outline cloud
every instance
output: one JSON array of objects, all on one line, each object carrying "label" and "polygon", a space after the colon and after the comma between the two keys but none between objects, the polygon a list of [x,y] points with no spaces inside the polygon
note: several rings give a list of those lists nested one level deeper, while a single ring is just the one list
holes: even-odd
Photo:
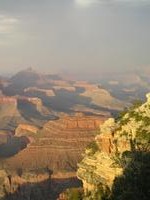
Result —
[{"label": "cloud", "polygon": [[0,47],[3,46],[3,47],[5,46],[9,46],[15,43],[16,42],[16,38],[18,38],[19,34],[17,32],[18,25],[20,22],[21,21],[17,18],[9,16],[4,15],[0,15]]},{"label": "cloud", "polygon": [[80,6],[82,7],[86,7],[96,4],[103,4],[107,5],[112,4],[124,4],[129,5],[127,4],[132,5],[150,5],[150,0],[75,0],[75,3]]},{"label": "cloud", "polygon": [[75,0],[76,4],[80,6],[84,7],[91,6],[89,5],[100,3],[100,1],[98,0]]},{"label": "cloud", "polygon": [[110,0],[110,2],[119,3],[129,4],[138,5],[150,4],[150,0]]},{"label": "cloud", "polygon": [[8,16],[2,15],[0,15],[0,34],[11,34],[15,29],[15,28],[19,22],[20,21],[16,18]]}]

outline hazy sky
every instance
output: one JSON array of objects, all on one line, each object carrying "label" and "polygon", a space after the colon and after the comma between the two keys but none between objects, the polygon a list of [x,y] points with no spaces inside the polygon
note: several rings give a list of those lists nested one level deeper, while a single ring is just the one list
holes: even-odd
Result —
[{"label": "hazy sky", "polygon": [[6,72],[11,72],[31,66],[41,70],[50,72],[59,71],[69,71],[87,73],[96,74],[102,72],[121,70],[145,66],[150,67],[150,0],[0,0],[0,73]]}]

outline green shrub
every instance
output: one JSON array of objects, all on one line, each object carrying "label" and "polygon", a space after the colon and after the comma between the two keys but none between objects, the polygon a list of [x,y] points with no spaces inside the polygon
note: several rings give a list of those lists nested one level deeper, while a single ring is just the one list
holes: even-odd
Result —
[{"label": "green shrub", "polygon": [[92,154],[96,153],[99,149],[99,148],[96,142],[94,141],[90,143],[87,147],[87,149],[90,149],[91,150],[91,154]]},{"label": "green shrub", "polygon": [[81,188],[70,188],[72,189],[67,189],[65,193],[65,194],[67,198],[67,200],[82,200],[83,198],[83,189]]}]

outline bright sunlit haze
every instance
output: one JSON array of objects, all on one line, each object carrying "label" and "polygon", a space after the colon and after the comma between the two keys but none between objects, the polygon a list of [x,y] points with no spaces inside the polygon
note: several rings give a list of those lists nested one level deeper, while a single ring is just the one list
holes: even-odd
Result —
[{"label": "bright sunlit haze", "polygon": [[19,70],[32,66],[40,71],[52,73],[58,72],[62,73],[68,72],[81,75],[90,74],[93,76],[98,74],[115,72],[119,71],[123,72],[140,68],[146,68],[150,66],[150,59],[149,55],[150,49],[150,42],[149,38],[150,32],[150,28],[149,24],[150,18],[150,7],[149,0],[112,0],[108,1],[100,0],[38,0],[24,0],[20,1],[16,0],[6,0],[0,2],[0,53],[1,57],[0,62],[0,72],[5,74],[17,72]]}]

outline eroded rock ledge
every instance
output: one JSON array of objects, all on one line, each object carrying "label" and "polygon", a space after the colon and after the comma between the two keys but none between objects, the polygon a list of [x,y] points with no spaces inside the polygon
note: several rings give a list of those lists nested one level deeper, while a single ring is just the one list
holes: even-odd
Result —
[{"label": "eroded rock ledge", "polygon": [[91,147],[86,149],[84,158],[79,164],[77,175],[80,180],[82,180],[84,189],[85,198],[86,200],[91,199],[95,199],[95,194],[98,190],[100,186],[111,189],[114,180],[117,176],[122,175],[123,170],[122,166],[116,163],[116,158],[121,158],[125,152],[132,152],[136,149],[143,148],[146,143],[146,147],[150,150],[150,146],[147,142],[147,138],[150,138],[150,94],[147,94],[147,100],[143,105],[134,106],[125,113],[120,119],[116,121],[115,119],[111,118],[107,120],[104,124],[100,126],[100,130],[98,134],[95,139],[95,144]]}]

